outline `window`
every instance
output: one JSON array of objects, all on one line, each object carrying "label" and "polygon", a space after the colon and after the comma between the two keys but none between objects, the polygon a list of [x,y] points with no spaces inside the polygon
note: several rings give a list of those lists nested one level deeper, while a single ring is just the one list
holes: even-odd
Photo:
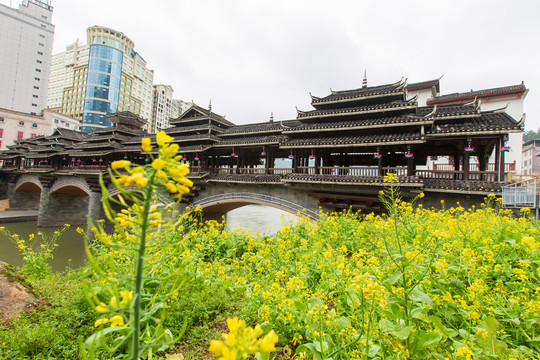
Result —
[{"label": "window", "polygon": [[39,87],[38,86],[34,86],[34,89],[39,90]]},{"label": "window", "polygon": [[35,98],[38,98],[38,95],[33,94],[32,96]]},{"label": "window", "polygon": [[31,134],[31,138],[37,137],[36,136],[36,134]]},{"label": "window", "polygon": [[4,137],[3,136],[3,129],[0,129],[0,138]]},{"label": "window", "polygon": [[37,72],[41,72],[41,69],[37,69],[36,67],[35,71]]},{"label": "window", "polygon": [[3,123],[4,122],[4,118],[2,117],[0,117],[0,123]]},{"label": "window", "polygon": [[40,78],[36,77],[35,78],[36,81],[40,81]]},{"label": "window", "polygon": [[43,52],[38,51],[38,53],[37,51],[38,55],[43,55]]},{"label": "window", "polygon": [[24,121],[19,121],[18,124],[19,126],[23,126],[24,125]]},{"label": "window", "polygon": [[19,141],[23,139],[23,132],[21,131],[20,130],[17,134],[17,140],[19,140]]},{"label": "window", "polygon": [[37,107],[37,104],[33,103],[32,104],[33,107]]},{"label": "window", "polygon": [[45,45],[42,43],[38,43],[39,46],[43,47]]},{"label": "window", "polygon": [[45,35],[41,34],[39,34],[40,38],[45,38]]},{"label": "window", "polygon": [[37,124],[33,123],[32,126],[32,128],[37,128]]},{"label": "window", "polygon": [[42,64],[42,61],[41,60],[37,60],[36,59],[37,63]]}]

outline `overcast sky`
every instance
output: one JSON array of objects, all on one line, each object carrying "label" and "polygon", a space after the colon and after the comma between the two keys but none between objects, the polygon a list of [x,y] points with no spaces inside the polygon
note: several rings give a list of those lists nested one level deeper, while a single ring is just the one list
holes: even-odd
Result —
[{"label": "overcast sky", "polygon": [[[364,70],[367,70],[368,85],[377,85],[399,81],[403,76],[409,83],[434,79],[444,75],[441,81],[441,94],[520,84],[522,80],[530,90],[525,100],[526,130],[540,128],[540,1],[458,0],[447,1],[289,0],[258,1],[254,0],[95,0],[89,1],[53,0],[53,22],[56,26],[53,54],[64,51],[66,46],[78,39],[86,44],[86,27],[94,25],[106,26],[122,32],[134,41],[136,50],[154,71],[154,82],[172,85],[175,97],[207,107],[211,98],[213,111],[238,124],[267,121],[272,111],[276,120],[296,118],[295,106],[302,110],[311,110],[309,92],[317,96],[328,96],[330,89],[341,90],[361,87]],[[15,7],[21,1],[12,0]],[[10,0],[0,0],[9,5]]]}]

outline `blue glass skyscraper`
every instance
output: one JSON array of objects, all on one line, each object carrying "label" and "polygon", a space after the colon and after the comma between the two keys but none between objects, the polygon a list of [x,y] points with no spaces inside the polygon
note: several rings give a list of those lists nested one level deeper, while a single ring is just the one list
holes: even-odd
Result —
[{"label": "blue glass skyscraper", "polygon": [[89,51],[89,58],[86,84],[82,132],[91,132],[92,127],[98,127],[111,126],[112,124],[106,117],[106,113],[115,113],[118,109],[123,59],[123,52],[110,46],[105,45],[91,44]]}]

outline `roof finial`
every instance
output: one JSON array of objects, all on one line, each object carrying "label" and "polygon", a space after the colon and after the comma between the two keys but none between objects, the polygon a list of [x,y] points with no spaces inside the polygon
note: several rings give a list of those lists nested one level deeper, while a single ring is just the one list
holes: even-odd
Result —
[{"label": "roof finial", "polygon": [[208,109],[210,111],[212,111],[212,107],[211,98],[210,99]]},{"label": "roof finial", "polygon": [[364,75],[362,83],[362,88],[367,88],[367,72],[365,69],[364,74]]},{"label": "roof finial", "polygon": [[271,112],[270,118],[270,122],[274,122],[273,112]]}]

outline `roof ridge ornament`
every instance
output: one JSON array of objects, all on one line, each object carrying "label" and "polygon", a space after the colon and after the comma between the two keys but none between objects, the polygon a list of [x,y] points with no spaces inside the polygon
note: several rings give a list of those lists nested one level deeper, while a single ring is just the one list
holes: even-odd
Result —
[{"label": "roof ridge ornament", "polygon": [[362,82],[362,88],[367,88],[367,71],[365,68],[364,72],[364,76]]},{"label": "roof ridge ornament", "polygon": [[280,122],[279,121],[281,127],[284,128],[288,129],[286,128],[292,128],[292,127],[284,125],[283,126],[283,122],[281,119]]},{"label": "roof ridge ornament", "polygon": [[297,106],[295,106],[295,108],[297,112],[298,115],[303,114],[307,113],[305,112],[307,111],[302,111],[297,108]]},{"label": "roof ridge ornament", "polygon": [[417,91],[416,95],[406,101],[407,104],[413,103],[417,103],[417,99],[418,99],[419,94]]},{"label": "roof ridge ornament", "polygon": [[211,97],[209,101],[208,111],[210,111],[211,113],[212,109]]},{"label": "roof ridge ornament", "polygon": [[526,113],[523,113],[523,114],[519,122],[518,121],[518,126],[520,126],[520,127],[523,131],[525,127]]},{"label": "roof ridge ornament", "polygon": [[475,106],[476,108],[476,104],[478,97],[479,96],[475,96],[475,97],[471,102],[465,103],[464,102],[463,106]]},{"label": "roof ridge ornament", "polygon": [[271,112],[270,119],[269,121],[272,123],[274,122],[274,119],[273,112]]},{"label": "roof ridge ornament", "polygon": [[407,83],[408,78],[406,78],[402,77],[400,81],[398,82],[397,86],[397,90],[401,90],[405,88]]},{"label": "roof ridge ornament", "polygon": [[433,110],[428,114],[424,115],[424,118],[428,118],[433,116],[436,113],[437,109],[437,104],[435,104]]}]

